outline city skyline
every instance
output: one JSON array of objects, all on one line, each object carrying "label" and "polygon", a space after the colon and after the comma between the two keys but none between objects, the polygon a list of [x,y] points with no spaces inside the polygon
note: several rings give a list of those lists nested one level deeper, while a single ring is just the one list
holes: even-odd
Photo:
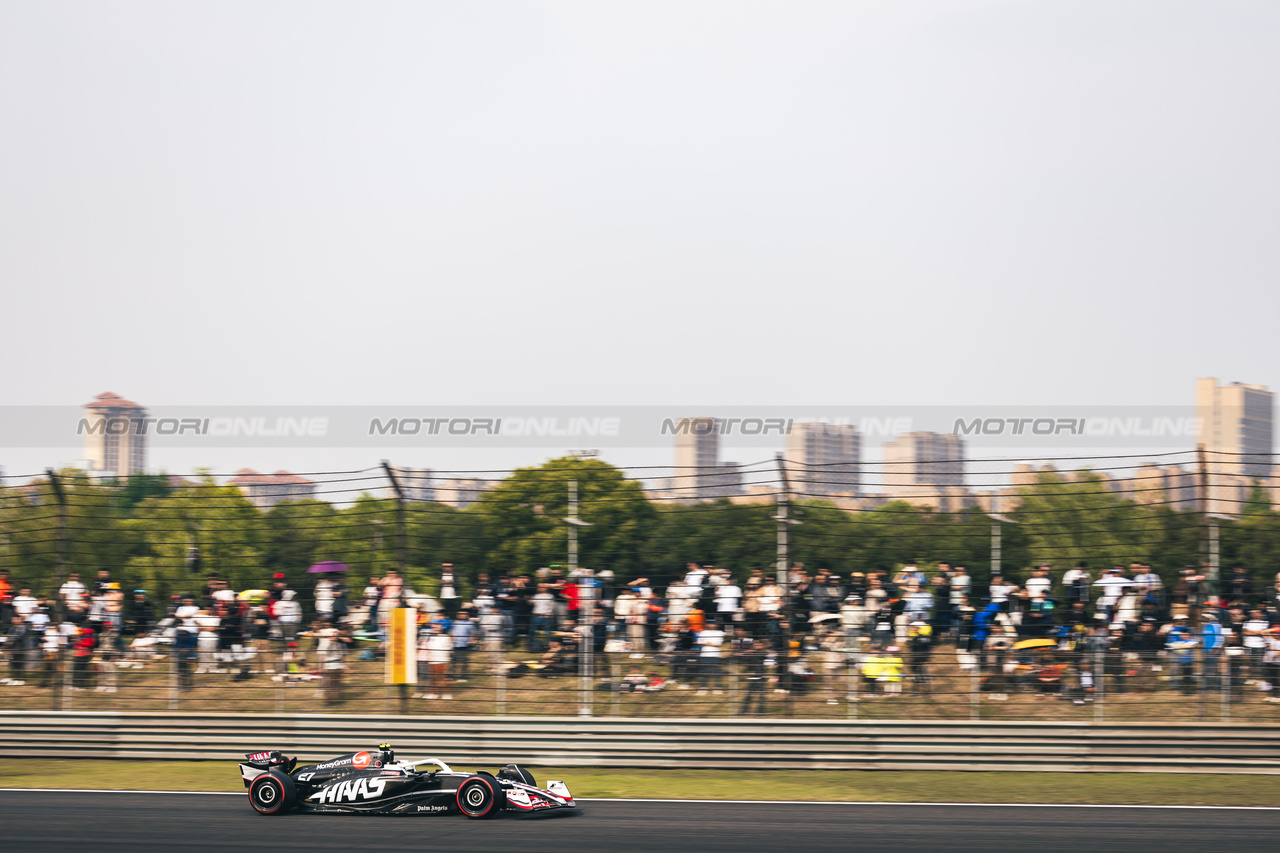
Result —
[{"label": "city skyline", "polygon": [[[1273,432],[1274,397],[1265,387],[1235,381],[1219,386],[1216,378],[1195,379],[1195,404],[1201,423],[1198,439],[1202,442],[1226,431],[1223,422],[1241,423],[1234,433],[1248,434],[1249,448],[1258,453],[1267,452]],[[72,464],[94,470],[126,474],[130,469],[122,462],[105,465],[106,441],[132,442],[132,446],[120,459],[144,460],[132,470],[181,471],[176,467],[147,467],[145,435],[140,441],[136,434],[147,429],[107,430],[100,421],[113,418],[126,425],[147,419],[148,409],[111,392],[103,392],[83,407],[88,418],[81,423],[84,428],[82,462]],[[841,467],[841,479],[854,482],[866,443],[855,425],[787,423],[788,435],[781,436],[775,452],[783,452],[792,463],[825,465],[830,473]],[[708,481],[688,484],[704,495],[715,481],[726,496],[742,490],[736,464],[720,459],[720,425],[715,418],[682,418],[680,422],[690,427],[676,434],[675,468],[703,468],[697,476]],[[949,458],[968,458],[958,437],[943,435],[936,440],[943,448],[930,451],[935,462]],[[899,433],[880,445],[886,464],[902,458],[899,447],[911,434]],[[1211,394],[1219,394],[1231,402],[1223,415],[1206,410]],[[1239,452],[1245,445],[1224,444],[1220,438],[1216,444],[1205,443],[1210,451]],[[431,467],[400,466],[406,471],[429,480]],[[1241,394],[1252,395],[1246,422]],[[914,485],[896,474],[887,485]],[[818,492],[834,494],[843,490],[819,486]],[[820,435],[825,449],[819,452],[813,441]],[[963,472],[959,480],[935,485],[963,485]],[[527,451],[519,466],[530,464]],[[857,486],[843,491],[856,495]],[[5,466],[18,477],[18,469]],[[1239,473],[1222,469],[1221,474]],[[812,446],[805,452],[806,440]],[[712,467],[724,470],[706,471]],[[925,484],[927,477],[917,483]]]}]

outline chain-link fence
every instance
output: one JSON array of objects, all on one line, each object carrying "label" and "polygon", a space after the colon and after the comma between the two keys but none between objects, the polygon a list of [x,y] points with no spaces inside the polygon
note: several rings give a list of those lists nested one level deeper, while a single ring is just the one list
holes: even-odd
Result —
[{"label": "chain-link fence", "polygon": [[[0,615],[6,627],[0,708],[312,711],[685,717],[756,715],[869,718],[1273,719],[1280,653],[1273,558],[1280,536],[1267,477],[1237,478],[1220,472],[1231,460],[1172,453],[1155,464],[1147,459],[949,460],[964,485],[904,481],[892,462],[850,470],[774,461],[725,469],[616,469],[596,459],[567,458],[522,471],[418,474],[394,467],[316,475],[144,477],[108,483],[61,471],[10,486],[0,493]],[[395,608],[410,608],[416,627],[416,684],[386,684],[387,625]]]}]

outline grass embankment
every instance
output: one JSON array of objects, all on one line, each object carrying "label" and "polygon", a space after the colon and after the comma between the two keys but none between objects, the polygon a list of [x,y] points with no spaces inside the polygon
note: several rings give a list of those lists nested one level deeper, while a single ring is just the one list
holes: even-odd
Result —
[{"label": "grass embankment", "polygon": [[[530,768],[538,780],[561,778],[577,798],[661,798],[718,800],[751,799],[894,802],[1034,803],[1246,806],[1280,806],[1280,776],[1172,774],[866,771],[664,771]],[[178,791],[244,791],[234,762],[190,761],[22,760],[0,760],[0,787],[134,789],[145,779],[148,788]]]}]

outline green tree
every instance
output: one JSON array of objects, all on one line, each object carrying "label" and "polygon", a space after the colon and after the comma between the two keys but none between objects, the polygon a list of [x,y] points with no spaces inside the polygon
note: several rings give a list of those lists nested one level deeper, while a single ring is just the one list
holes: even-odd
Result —
[{"label": "green tree", "polygon": [[658,516],[637,482],[627,479],[620,470],[600,460],[566,457],[553,459],[540,466],[519,469],[497,487],[483,494],[479,502],[465,511],[482,519],[485,546],[484,565],[491,571],[529,572],[539,567],[566,562],[568,526],[564,520],[568,513],[568,484],[572,479],[578,482],[579,517],[592,526],[579,528],[579,563],[597,570],[609,568],[620,576],[641,570],[646,564],[644,546]]},{"label": "green tree", "polygon": [[1021,490],[1022,502],[1010,515],[1024,527],[1033,559],[1062,565],[1107,566],[1135,561],[1149,563],[1162,544],[1164,533],[1157,511],[1117,497],[1097,474],[1083,471],[1072,482],[1053,472],[1040,472],[1036,486]]}]

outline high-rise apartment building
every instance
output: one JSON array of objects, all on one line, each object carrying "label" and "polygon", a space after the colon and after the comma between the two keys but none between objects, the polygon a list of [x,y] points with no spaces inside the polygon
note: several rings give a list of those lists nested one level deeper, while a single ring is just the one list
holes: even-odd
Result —
[{"label": "high-rise apartment building", "polygon": [[1200,421],[1198,442],[1209,452],[1210,473],[1253,478],[1268,478],[1272,470],[1274,395],[1265,386],[1237,383],[1219,386],[1217,378],[1197,378],[1196,383],[1196,414]]},{"label": "high-rise apartment building", "polygon": [[793,480],[793,488],[806,496],[855,496],[859,494],[861,483],[861,437],[853,424],[804,423],[793,425],[788,438],[786,456],[789,477]]},{"label": "high-rise apartment building", "polygon": [[699,500],[733,496],[742,493],[742,475],[737,463],[721,463],[719,459],[719,427],[717,419],[708,417],[681,418],[676,427],[676,468],[672,481],[670,496],[677,499]]},{"label": "high-rise apartment building", "polygon": [[97,395],[91,402],[84,405],[85,415],[81,423],[83,438],[83,453],[90,471],[112,474],[122,478],[145,472],[147,457],[147,433],[146,426],[147,410],[139,404],[122,398],[116,394],[108,392]]},{"label": "high-rise apartment building", "polygon": [[898,497],[908,497],[915,493],[926,493],[949,487],[963,488],[965,484],[964,459],[964,442],[958,435],[926,432],[911,432],[884,443],[884,476],[888,494]]}]

